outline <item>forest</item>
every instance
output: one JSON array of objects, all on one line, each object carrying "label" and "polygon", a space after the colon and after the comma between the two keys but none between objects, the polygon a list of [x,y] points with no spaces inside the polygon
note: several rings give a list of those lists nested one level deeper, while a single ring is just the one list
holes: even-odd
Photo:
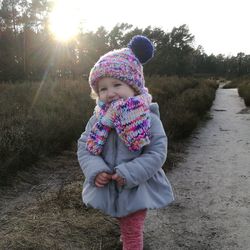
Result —
[{"label": "forest", "polygon": [[146,65],[144,70],[146,75],[165,75],[170,76],[174,75],[183,76],[213,76],[236,77],[249,74],[250,70],[250,56],[240,52],[235,56],[226,56],[222,54],[216,55],[211,54],[207,55],[201,45],[194,47],[195,35],[190,33],[188,26],[184,24],[178,27],[173,27],[171,31],[167,32],[160,28],[155,27],[139,28],[127,23],[119,23],[108,32],[104,27],[100,27],[95,31],[85,31],[83,23],[79,28],[78,35],[69,41],[63,43],[55,40],[49,28],[49,14],[52,7],[52,2],[45,0],[2,0],[0,12],[0,82],[14,82],[27,80],[38,81],[47,77],[56,78],[77,79],[86,78],[90,69],[98,58],[109,50],[116,49],[126,46],[131,37],[136,34],[140,34],[148,36],[153,42],[155,46],[155,56],[150,64]]}]

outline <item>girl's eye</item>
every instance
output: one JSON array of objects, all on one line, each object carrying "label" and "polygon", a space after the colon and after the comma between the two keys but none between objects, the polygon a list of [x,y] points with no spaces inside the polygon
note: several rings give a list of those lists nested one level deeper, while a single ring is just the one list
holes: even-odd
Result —
[{"label": "girl's eye", "polygon": [[106,88],[103,88],[99,89],[99,92],[102,92],[106,90]]},{"label": "girl's eye", "polygon": [[115,83],[114,86],[117,87],[121,86],[121,83]]}]

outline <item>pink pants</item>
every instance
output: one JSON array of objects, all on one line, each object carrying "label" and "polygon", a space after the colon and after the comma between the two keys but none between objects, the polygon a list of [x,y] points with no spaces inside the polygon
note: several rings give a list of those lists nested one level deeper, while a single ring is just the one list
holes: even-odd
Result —
[{"label": "pink pants", "polygon": [[146,209],[144,210],[140,210],[136,212],[130,214],[124,217],[118,218],[120,226],[121,236],[121,237],[123,244],[123,250],[143,250],[143,235],[144,223],[146,215]]}]

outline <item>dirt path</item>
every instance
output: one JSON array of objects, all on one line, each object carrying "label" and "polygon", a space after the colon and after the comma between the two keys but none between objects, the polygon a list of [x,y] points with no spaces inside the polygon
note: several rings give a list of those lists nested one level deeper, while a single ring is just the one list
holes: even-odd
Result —
[{"label": "dirt path", "polygon": [[146,225],[145,236],[145,241],[146,249],[150,249],[165,250],[169,249],[174,250],[180,249],[201,250],[211,249],[215,250],[246,250],[250,249],[250,113],[250,109],[246,109],[244,103],[239,97],[236,89],[218,89],[214,104],[211,109],[211,113],[212,119],[199,128],[190,140],[185,160],[175,169],[167,174],[173,186],[176,198],[175,202],[165,210],[155,211],[150,211]]}]

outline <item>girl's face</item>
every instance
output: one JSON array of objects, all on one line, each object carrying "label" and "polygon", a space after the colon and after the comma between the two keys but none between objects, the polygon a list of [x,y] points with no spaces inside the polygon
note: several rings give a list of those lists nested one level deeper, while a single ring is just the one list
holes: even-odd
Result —
[{"label": "girl's face", "polygon": [[119,80],[112,78],[102,78],[98,83],[98,93],[99,99],[105,103],[109,103],[116,100],[123,98],[124,99],[135,96],[135,92],[132,87],[131,87],[127,84]]}]

